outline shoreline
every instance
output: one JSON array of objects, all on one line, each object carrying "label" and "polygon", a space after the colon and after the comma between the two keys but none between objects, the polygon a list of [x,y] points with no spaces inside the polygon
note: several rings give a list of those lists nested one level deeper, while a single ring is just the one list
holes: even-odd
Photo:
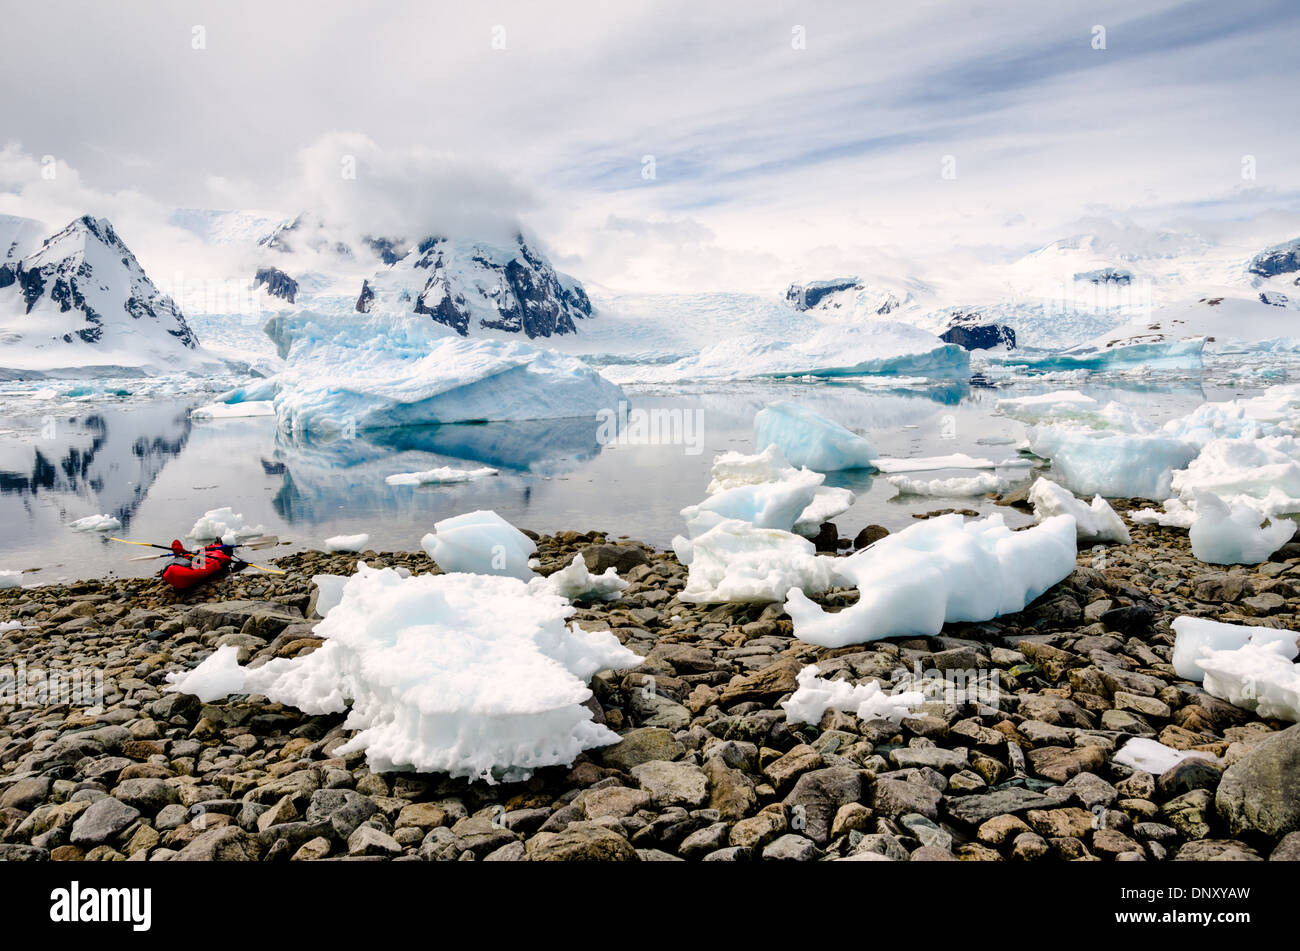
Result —
[{"label": "shoreline", "polygon": [[[1300,858],[1299,806],[1259,779],[1299,742],[1300,727],[1263,719],[1214,698],[1173,674],[1169,622],[1181,614],[1295,630],[1300,609],[1300,545],[1293,541],[1262,565],[1224,568],[1194,561],[1184,530],[1132,525],[1133,545],[1078,552],[1075,572],[1023,611],[982,623],[946,624],[941,634],[824,650],[796,640],[780,603],[697,605],[675,600],[687,573],[672,554],[597,531],[538,536],[540,573],[548,574],[595,545],[589,568],[615,567],[631,584],[618,602],[577,605],[572,621],[611,632],[647,661],[633,670],[595,675],[593,713],[622,737],[617,745],[585,751],[570,767],[547,767],[525,782],[494,785],[416,773],[370,773],[361,754],[333,755],[347,738],[342,715],[312,716],[255,697],[202,704],[193,696],[159,692],[166,673],[194,666],[219,644],[235,644],[244,662],[313,651],[311,575],[352,573],[356,561],[437,571],[424,552],[336,553],[302,550],[275,560],[286,576],[247,571],[178,597],[154,577],[93,580],[0,591],[0,621],[18,620],[28,627],[0,632],[0,667],[95,667],[104,673],[105,710],[88,715],[74,705],[0,706],[0,858],[14,860],[366,859],[877,860],[1235,859]],[[817,727],[789,724],[779,703],[795,689],[795,674],[809,663],[859,682],[914,671],[969,671],[997,681],[991,704],[931,701],[896,727],[830,710]],[[1134,772],[1112,761],[1115,746],[1130,735],[1223,757],[1219,766],[1190,758],[1162,776]],[[836,589],[816,601],[847,606],[857,592]]]}]

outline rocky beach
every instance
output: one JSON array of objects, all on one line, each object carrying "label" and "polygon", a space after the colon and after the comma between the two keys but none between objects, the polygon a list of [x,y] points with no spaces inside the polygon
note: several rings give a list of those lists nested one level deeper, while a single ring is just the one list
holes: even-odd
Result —
[{"label": "rocky beach", "polygon": [[[317,649],[314,574],[351,574],[359,560],[422,574],[440,571],[424,552],[298,553],[274,559],[284,576],[245,571],[179,596],[155,578],[115,579],[0,590],[0,686],[10,691],[0,708],[0,861],[362,860],[441,861],[1203,861],[1300,860],[1300,727],[1234,707],[1175,675],[1171,622],[1181,615],[1295,631],[1300,610],[1300,543],[1290,542],[1262,564],[1221,569],[1193,559],[1186,530],[1134,525],[1131,546],[1081,549],[1074,572],[1020,612],[987,622],[946,624],[941,635],[827,649],[797,641],[780,603],[693,604],[678,600],[688,573],[672,554],[597,530],[536,537],[540,574],[551,574],[580,554],[593,573],[613,566],[630,584],[616,602],[579,603],[572,619],[584,628],[609,631],[646,661],[633,670],[601,671],[591,681],[593,715],[621,737],[617,744],[589,750],[568,767],[543,767],[525,782],[491,784],[423,773],[371,773],[363,752],[337,754],[350,736],[342,714],[314,717],[254,695],[210,703],[165,689],[167,674],[191,669],[220,646],[234,645],[243,664],[299,656]],[[918,680],[936,688],[899,724],[829,710],[817,726],[790,723],[780,703],[794,693],[798,671],[814,662],[824,677],[895,687]],[[1113,755],[1134,736],[1205,754],[1156,774],[1121,764]],[[54,694],[55,669],[102,674],[102,710]],[[846,554],[885,531],[868,529],[852,542],[824,524],[817,547]],[[814,599],[831,610],[853,603],[857,590],[843,588]],[[1121,514],[1145,503],[1115,501]]]}]

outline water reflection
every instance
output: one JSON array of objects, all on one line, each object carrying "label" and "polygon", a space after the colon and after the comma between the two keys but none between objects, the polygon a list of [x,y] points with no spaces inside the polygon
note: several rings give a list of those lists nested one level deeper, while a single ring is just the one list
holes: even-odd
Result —
[{"label": "water reflection", "polygon": [[51,507],[74,518],[90,514],[110,514],[127,526],[166,465],[184,449],[192,433],[187,408],[174,402],[119,409],[104,408],[82,415],[4,419],[0,439],[0,519],[6,526],[6,534],[32,532],[42,520],[37,511]]}]

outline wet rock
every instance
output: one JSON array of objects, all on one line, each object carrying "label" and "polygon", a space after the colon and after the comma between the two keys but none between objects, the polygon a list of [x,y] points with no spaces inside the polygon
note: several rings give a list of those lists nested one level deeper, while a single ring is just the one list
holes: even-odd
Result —
[{"label": "wet rock", "polygon": [[569,825],[563,832],[555,833],[542,832],[535,835],[526,842],[526,852],[531,861],[635,861],[639,859],[635,850],[626,838],[604,827],[584,822],[576,822]]},{"label": "wet rock", "polygon": [[682,755],[685,749],[666,728],[644,727],[631,730],[622,735],[620,742],[604,748],[600,753],[602,762],[607,766],[629,772],[635,766],[654,760],[673,760]]},{"label": "wet rock", "polygon": [[1215,809],[1234,835],[1251,830],[1278,837],[1300,829],[1300,796],[1295,795],[1300,786],[1300,724],[1269,736],[1251,747],[1244,756],[1224,772],[1215,795]]}]

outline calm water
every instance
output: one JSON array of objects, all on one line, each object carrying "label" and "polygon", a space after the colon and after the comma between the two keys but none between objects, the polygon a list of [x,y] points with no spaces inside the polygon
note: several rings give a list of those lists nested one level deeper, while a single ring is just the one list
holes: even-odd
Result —
[{"label": "calm water", "polygon": [[[165,543],[187,531],[204,511],[225,505],[289,543],[276,553],[320,546],[329,535],[368,533],[375,549],[413,549],[437,519],[489,507],[520,527],[543,532],[598,529],[665,547],[682,528],[678,510],[703,498],[713,454],[728,450],[752,451],[752,417],[767,401],[791,398],[869,435],[879,452],[891,456],[927,456],[963,452],[999,461],[1013,455],[1024,426],[992,412],[996,399],[1062,388],[1058,383],[992,388],[962,384],[916,386],[775,382],[707,385],[668,392],[631,392],[631,410],[668,411],[685,427],[675,442],[643,445],[632,439],[610,445],[597,420],[407,428],[324,442],[300,442],[277,432],[272,417],[191,422],[188,411],[203,400],[65,406],[33,415],[15,404],[0,408],[0,569],[36,569],[24,581],[38,583],[109,574],[149,574],[157,565],[126,560],[140,550],[67,529],[67,522],[92,514],[111,514],[122,521],[122,537]],[[830,474],[826,484],[846,486],[859,496],[855,506],[835,521],[847,536],[874,521],[895,530],[912,523],[911,512],[951,506],[993,509],[969,500],[899,498],[885,479],[858,472]],[[1191,382],[1154,387],[1086,384],[1078,387],[1100,399],[1120,399],[1158,420],[1186,412],[1201,401],[1229,397]],[[388,486],[385,476],[443,466],[489,465],[502,471],[498,477],[458,486]],[[1026,519],[1009,509],[999,508],[1014,524]],[[918,478],[936,478],[958,473],[937,471]]]}]

